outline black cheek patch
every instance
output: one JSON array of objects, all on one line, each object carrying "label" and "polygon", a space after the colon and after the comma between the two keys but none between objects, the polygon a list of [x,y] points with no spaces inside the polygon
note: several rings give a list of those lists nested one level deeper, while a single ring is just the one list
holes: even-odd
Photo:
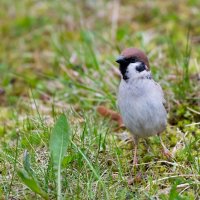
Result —
[{"label": "black cheek patch", "polygon": [[125,62],[124,63],[120,63],[120,64],[119,68],[121,73],[124,80],[128,80],[128,78],[126,74],[127,72],[127,68],[129,64],[130,63]]},{"label": "black cheek patch", "polygon": [[142,72],[142,71],[146,70],[146,67],[144,63],[142,62],[141,61],[140,65],[137,66],[136,69],[138,72]]}]

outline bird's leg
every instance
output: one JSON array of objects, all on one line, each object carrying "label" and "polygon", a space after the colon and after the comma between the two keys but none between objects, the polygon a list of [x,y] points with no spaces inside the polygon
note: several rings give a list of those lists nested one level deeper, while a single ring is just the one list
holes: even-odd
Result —
[{"label": "bird's leg", "polygon": [[137,152],[138,140],[136,137],[133,137],[134,146],[133,159],[133,166],[137,166],[138,162],[137,156]]},{"label": "bird's leg", "polygon": [[170,152],[164,144],[160,135],[161,134],[158,134],[160,141],[161,145],[162,145],[164,157],[165,156],[168,158],[172,158],[172,154]]},{"label": "bird's leg", "polygon": [[137,145],[135,144],[134,151],[134,155],[133,164],[135,167],[138,163],[137,154]]}]

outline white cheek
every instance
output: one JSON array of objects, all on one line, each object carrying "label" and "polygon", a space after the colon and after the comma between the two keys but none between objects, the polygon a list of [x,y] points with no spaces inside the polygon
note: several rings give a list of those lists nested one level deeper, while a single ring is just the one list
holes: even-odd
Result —
[{"label": "white cheek", "polygon": [[129,77],[134,77],[138,75],[138,70],[137,72],[136,68],[139,64],[140,66],[140,62],[135,62],[137,63],[130,63],[127,68],[127,73]]}]

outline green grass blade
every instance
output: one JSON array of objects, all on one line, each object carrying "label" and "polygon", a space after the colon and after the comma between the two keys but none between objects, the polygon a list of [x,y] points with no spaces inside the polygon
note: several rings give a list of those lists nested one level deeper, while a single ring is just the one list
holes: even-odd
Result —
[{"label": "green grass blade", "polygon": [[92,171],[95,177],[99,182],[103,188],[106,196],[106,199],[109,199],[109,195],[105,185],[103,181],[102,182],[101,177],[97,172],[91,163],[86,156],[82,151],[82,150],[78,148],[76,144],[72,141],[71,142],[73,145],[79,152],[85,160]]}]

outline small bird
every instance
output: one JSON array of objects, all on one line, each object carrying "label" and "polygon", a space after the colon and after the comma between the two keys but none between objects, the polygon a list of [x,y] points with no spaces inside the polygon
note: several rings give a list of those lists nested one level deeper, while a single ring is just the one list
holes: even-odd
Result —
[{"label": "small bird", "polygon": [[165,101],[164,96],[162,89],[158,83],[153,80],[148,59],[144,52],[136,48],[126,48],[117,59],[116,62],[119,63],[119,69],[121,73],[121,81],[119,86],[118,97],[118,105],[119,109],[123,122],[127,128],[131,133],[135,144],[134,151],[133,165],[137,165],[137,151],[138,139],[147,137],[155,135],[159,135],[160,140],[164,150],[164,152],[169,153],[167,149],[161,139],[160,134],[162,132],[166,129],[167,119],[167,113],[164,106]]}]

